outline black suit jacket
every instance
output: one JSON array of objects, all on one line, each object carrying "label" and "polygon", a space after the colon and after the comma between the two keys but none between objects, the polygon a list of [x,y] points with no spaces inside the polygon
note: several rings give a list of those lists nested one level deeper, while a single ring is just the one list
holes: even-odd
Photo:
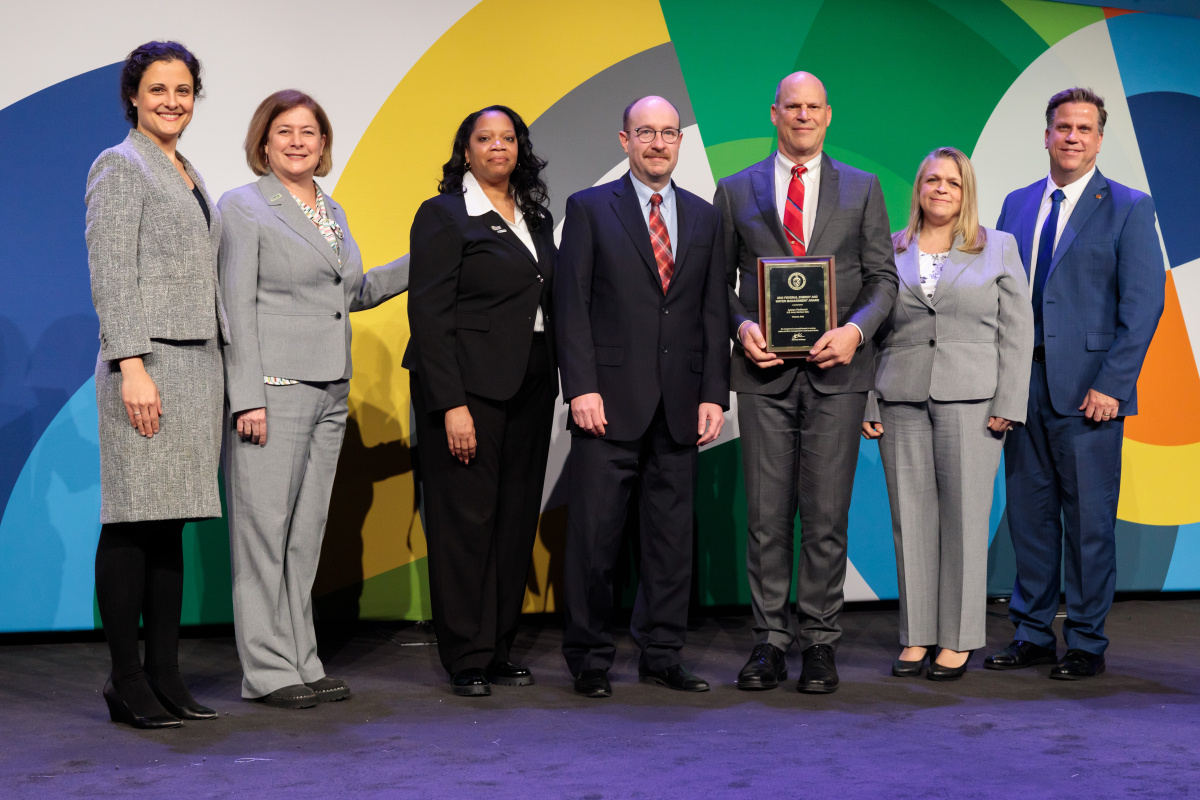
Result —
[{"label": "black suit jacket", "polygon": [[428,410],[434,412],[465,405],[467,393],[503,402],[516,394],[527,371],[537,307],[541,302],[552,363],[555,355],[552,314],[554,245],[552,216],[544,209],[540,228],[531,230],[538,256],[536,261],[505,220],[495,211],[476,217],[468,216],[464,196],[440,194],[424,202],[415,216],[410,235],[410,277],[408,306],[410,340],[401,365],[420,374]]},{"label": "black suit jacket", "polygon": [[[825,370],[809,369],[813,386],[826,394],[869,391],[872,387],[875,357],[874,334],[888,318],[898,290],[898,280],[885,203],[877,177],[822,155],[817,211],[807,252],[814,256],[835,256],[838,325],[854,322],[861,330],[866,341],[849,364]],[[775,153],[766,159],[720,181],[714,199],[724,221],[724,243],[728,274],[730,311],[729,330],[736,343],[738,327],[746,320],[758,321],[757,261],[758,257],[792,257],[775,202]],[[734,391],[767,395],[785,392],[798,372],[796,360],[764,370],[747,362],[739,343],[732,366]],[[740,272],[740,290],[735,291]]]},{"label": "black suit jacket", "polygon": [[696,444],[699,403],[708,402],[729,408],[729,379],[728,310],[719,212],[709,203],[676,186],[677,237],[674,275],[664,296],[647,225],[628,173],[619,180],[576,193],[568,199],[558,259],[555,294],[562,389],[565,400],[596,391],[602,396],[607,422],[605,438],[620,441],[636,440],[647,430],[661,397],[671,437],[680,444]]}]

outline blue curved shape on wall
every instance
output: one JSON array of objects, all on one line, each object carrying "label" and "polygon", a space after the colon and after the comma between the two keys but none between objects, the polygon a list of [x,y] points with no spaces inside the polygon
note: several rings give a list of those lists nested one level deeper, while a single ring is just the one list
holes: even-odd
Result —
[{"label": "blue curved shape on wall", "polygon": [[92,162],[102,150],[122,141],[129,129],[118,99],[119,63],[78,75],[0,109],[0,139],[5,148],[3,175],[5,197],[5,246],[0,249],[0,272],[4,277],[4,290],[0,294],[0,442],[0,505],[5,503],[27,460],[48,425],[93,372],[98,348],[98,324],[91,301],[84,230],[86,176]]},{"label": "blue curved shape on wall", "polygon": [[18,475],[0,523],[0,564],[4,565],[5,580],[0,581],[0,631],[74,630],[93,629],[94,557],[100,530],[100,477],[98,419],[93,378],[82,385],[49,424]]}]

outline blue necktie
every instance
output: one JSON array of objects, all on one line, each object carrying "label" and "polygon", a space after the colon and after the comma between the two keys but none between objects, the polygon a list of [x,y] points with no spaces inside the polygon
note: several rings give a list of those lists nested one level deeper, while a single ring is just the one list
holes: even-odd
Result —
[{"label": "blue necktie", "polygon": [[1044,345],[1043,318],[1042,311],[1044,288],[1050,269],[1055,243],[1060,205],[1066,196],[1060,188],[1051,193],[1052,207],[1041,230],[1035,268],[1032,300],[1035,328],[1035,346]]}]

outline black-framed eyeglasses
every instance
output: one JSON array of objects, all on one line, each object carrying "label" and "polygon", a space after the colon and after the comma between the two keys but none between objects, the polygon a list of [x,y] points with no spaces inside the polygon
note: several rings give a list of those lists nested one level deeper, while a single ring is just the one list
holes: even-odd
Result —
[{"label": "black-framed eyeglasses", "polygon": [[665,128],[661,130],[657,130],[647,127],[642,127],[628,132],[637,138],[640,142],[648,144],[653,142],[659,134],[662,136],[664,142],[668,144],[673,144],[677,142],[681,135],[681,131],[676,128]]}]

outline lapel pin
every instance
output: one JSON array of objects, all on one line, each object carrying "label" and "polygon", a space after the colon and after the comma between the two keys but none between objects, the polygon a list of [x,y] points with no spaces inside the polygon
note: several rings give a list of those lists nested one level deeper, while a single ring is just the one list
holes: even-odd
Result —
[{"label": "lapel pin", "polygon": [[490,227],[494,231],[500,233],[506,233],[507,231],[501,226],[494,225]]},{"label": "lapel pin", "polygon": [[274,202],[282,198],[282,194],[278,193],[269,198],[269,202]]},{"label": "lapel pin", "polygon": [[1096,194],[1095,197],[1097,200],[1101,200],[1102,199],[1102,195],[1100,194]]}]

